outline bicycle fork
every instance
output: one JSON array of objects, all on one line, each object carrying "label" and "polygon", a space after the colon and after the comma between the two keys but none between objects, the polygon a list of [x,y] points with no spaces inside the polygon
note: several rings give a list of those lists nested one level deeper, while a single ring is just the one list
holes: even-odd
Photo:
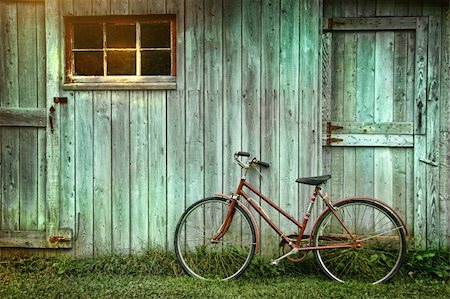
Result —
[{"label": "bicycle fork", "polygon": [[224,221],[218,231],[216,235],[212,237],[211,242],[214,243],[218,243],[219,241],[224,235],[228,230],[231,224],[233,217],[235,213],[235,207],[237,200],[235,196],[235,195],[231,198],[231,202],[229,207],[228,208]]}]

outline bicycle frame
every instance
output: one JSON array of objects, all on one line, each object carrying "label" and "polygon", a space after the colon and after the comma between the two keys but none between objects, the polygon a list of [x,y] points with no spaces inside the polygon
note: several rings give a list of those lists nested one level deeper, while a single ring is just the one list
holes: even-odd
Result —
[{"label": "bicycle frame", "polygon": [[[238,203],[236,202],[241,195],[255,210],[272,228],[293,250],[302,251],[325,249],[348,248],[355,248],[360,245],[358,241],[352,234],[348,228],[334,211],[334,208],[328,200],[329,196],[325,196],[320,192],[321,188],[317,185],[310,199],[310,202],[305,215],[301,223],[288,213],[260,192],[253,186],[247,182],[245,176],[241,178],[235,193],[231,198],[231,203],[226,214],[224,221],[217,234],[212,239],[213,242],[217,242],[227,231],[232,221],[234,213],[234,205]],[[352,242],[350,243],[337,245],[319,246],[313,247],[311,244],[312,236],[309,237],[309,244],[305,247],[299,247],[298,245],[302,239],[314,205],[317,197],[321,197],[324,202],[345,230],[352,238]],[[244,186],[250,190],[299,228],[299,233],[295,245],[268,216],[262,209],[259,204],[244,191]]]}]

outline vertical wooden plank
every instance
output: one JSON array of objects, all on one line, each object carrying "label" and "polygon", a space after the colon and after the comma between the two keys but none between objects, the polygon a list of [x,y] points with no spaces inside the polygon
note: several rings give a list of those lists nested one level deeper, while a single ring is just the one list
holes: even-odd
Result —
[{"label": "vertical wooden plank", "polygon": [[[46,224],[47,237],[57,233],[59,226],[60,200],[60,168],[61,164],[60,155],[60,110],[56,106],[52,121],[53,129],[51,131],[50,120],[47,121],[46,141],[47,181],[46,191],[47,199],[47,226]],[[46,45],[54,45],[46,47],[46,56],[47,60],[46,67],[46,86],[47,108],[49,109],[53,104],[53,96],[57,96],[60,91],[60,74],[54,71],[60,69],[59,49],[62,49],[60,34],[61,25],[59,16],[60,8],[60,2],[55,0],[45,1]]]},{"label": "vertical wooden plank", "polygon": [[[112,190],[112,213],[112,251],[120,253],[127,253],[133,249],[130,242],[131,238],[131,222],[132,220],[130,191],[132,187],[130,180],[131,173],[130,166],[131,162],[130,157],[132,147],[130,143],[130,92],[126,91],[111,91],[111,102],[112,124],[111,130],[112,134],[112,139],[111,143],[112,147],[112,182],[111,186]],[[125,15],[129,13],[129,9],[135,4],[128,1],[123,1],[111,0],[110,7],[111,14],[120,15]],[[108,9],[106,1],[103,1],[103,12]]]},{"label": "vertical wooden plank", "polygon": [[132,216],[130,212],[130,190],[133,186],[130,181],[131,172],[130,167],[131,162],[130,157],[130,153],[135,145],[130,142],[130,96],[128,91],[116,91],[111,93],[111,119],[112,125],[111,129],[112,161],[112,182],[111,186],[112,190],[111,194],[112,196],[112,248],[114,252],[123,253],[128,253],[130,249],[130,220]]},{"label": "vertical wooden plank", "polygon": [[[428,58],[427,54],[428,34],[428,18],[421,17],[417,19],[415,57],[415,105],[414,109],[415,127],[414,167],[415,178],[414,179],[414,207],[415,211],[414,215],[414,232],[416,249],[422,249],[426,248],[426,212],[427,194],[426,171],[426,164],[419,161],[426,156],[426,136],[421,134],[425,133],[425,128],[427,123],[426,116],[427,107],[426,93],[427,71]],[[420,110],[417,105],[422,102],[422,108],[421,121],[419,121],[419,116]]]},{"label": "vertical wooden plank", "polygon": [[[375,41],[376,42],[375,49],[375,88],[374,119],[375,122],[392,122],[393,118],[394,104],[393,100],[394,88],[393,80],[394,66],[394,34],[391,30],[386,32],[376,32]],[[393,164],[391,148],[378,148],[374,150],[374,196],[392,206],[393,204]],[[377,14],[389,15],[391,13],[388,6],[381,6],[378,2]]]},{"label": "vertical wooden plank", "polygon": [[[17,34],[18,52],[19,97],[19,107],[37,107],[36,50],[36,20],[35,5],[27,3],[17,3],[17,10],[18,36]],[[19,128],[19,182],[18,182],[20,201],[20,223],[19,228],[22,230],[32,230],[37,228],[37,179],[38,175],[37,162],[37,128]]]},{"label": "vertical wooden plank", "polygon": [[[427,143],[426,155],[426,159],[439,164],[439,141],[440,135],[439,131],[440,119],[440,75],[441,27],[440,18],[441,8],[435,4],[429,4],[424,7],[424,15],[430,15],[429,19],[428,34],[428,46],[427,87],[427,114],[433,117],[427,117],[426,128]],[[439,207],[439,168],[432,165],[427,165],[427,222],[427,248],[438,248],[440,232],[439,217],[440,212]]]},{"label": "vertical wooden plank", "polygon": [[[259,1],[242,1],[242,41],[243,45],[242,52],[242,64],[243,68],[242,73],[242,95],[243,127],[246,128],[242,130],[242,147],[254,155],[260,156],[260,102],[261,60],[261,50],[260,46],[261,38],[261,7]],[[257,175],[250,175],[251,180],[256,184],[258,179]]]},{"label": "vertical wooden plank", "polygon": [[161,14],[166,12],[166,1],[164,0],[147,0],[148,6],[147,12],[151,14],[154,13],[156,13]]},{"label": "vertical wooden plank", "polygon": [[[148,93],[148,111],[149,157],[149,242],[150,246],[158,246],[164,248],[167,243],[167,176],[166,178],[167,170],[167,146],[166,142],[167,138],[167,131],[166,114],[167,104],[165,91],[152,91]],[[148,13],[166,13],[166,1],[156,0],[148,0]]]},{"label": "vertical wooden plank", "polygon": [[186,34],[185,44],[186,82],[186,162],[186,207],[204,196],[204,125],[203,120],[205,115],[204,108],[204,96],[202,93],[204,86],[202,75],[204,71],[204,10],[203,1],[195,0],[186,0],[186,14],[185,18]]},{"label": "vertical wooden plank", "polygon": [[169,91],[167,94],[167,192],[167,234],[168,238],[167,243],[170,248],[173,248],[174,233],[178,219],[185,208],[184,202],[185,196],[185,180],[186,176],[185,169],[185,152],[186,148],[185,141],[185,120],[186,122],[185,107],[185,54],[183,50],[185,41],[184,10],[184,1],[174,0],[167,0],[167,12],[177,14],[177,91]]},{"label": "vertical wooden plank", "polygon": [[225,0],[223,4],[223,79],[224,102],[223,109],[223,155],[224,159],[223,168],[223,189],[225,193],[234,192],[240,175],[240,170],[233,160],[233,154],[238,151],[248,150],[242,147],[241,138],[242,123],[241,100],[241,81],[242,71],[241,67],[242,63],[242,33],[241,29],[242,19],[241,0]]},{"label": "vertical wooden plank", "polygon": [[93,91],[94,118],[93,122],[94,126],[94,143],[93,147],[94,151],[94,192],[93,196],[94,204],[94,254],[99,255],[111,252],[112,246],[111,191],[111,107],[111,93],[108,91]]},{"label": "vertical wooden plank", "polygon": [[[4,88],[0,88],[0,107],[19,107],[19,100],[18,53],[17,42],[17,6],[12,3],[0,3],[0,46],[2,55],[0,57],[2,70],[0,74],[1,83]],[[19,194],[18,190],[19,172],[19,130],[15,128],[4,128],[1,128],[1,164],[2,168],[1,177],[2,218],[1,222],[3,230],[19,230]]]},{"label": "vertical wooden plank", "polygon": [[130,5],[129,0],[110,0],[110,9],[112,14],[123,15],[128,14]]},{"label": "vertical wooden plank", "polygon": [[223,138],[222,134],[223,130],[222,123],[222,87],[223,67],[222,63],[223,59],[222,55],[223,51],[221,46],[222,42],[222,1],[205,1],[205,18],[204,23],[205,29],[204,46],[205,50],[204,57],[204,94],[205,104],[204,127],[204,142],[205,176],[205,187],[204,191],[207,196],[218,192],[222,192]]},{"label": "vertical wooden plank", "polygon": [[[374,114],[375,88],[375,32],[358,32],[357,50],[357,69],[356,78],[357,82],[356,99],[356,121],[363,122],[374,122]],[[355,174],[355,193],[358,195],[373,197],[374,193],[374,148],[362,148],[356,150],[355,165],[356,165]],[[376,15],[376,3],[369,0],[358,1],[358,9],[357,14],[359,17],[372,16]]]},{"label": "vertical wooden plank", "polygon": [[148,9],[148,5],[147,0],[129,0],[129,10],[130,14],[147,14]]},{"label": "vertical wooden plank", "polygon": [[[359,33],[355,32],[346,32],[344,38],[344,58],[345,62],[344,67],[344,95],[343,120],[348,121],[356,121],[356,99],[357,79],[356,75],[357,61],[357,45]],[[356,185],[356,148],[344,148],[344,172],[345,174],[343,182],[344,184],[343,189],[343,196],[347,197],[356,195],[355,191]],[[352,1],[346,4],[346,9],[344,15],[347,17],[353,17],[357,15],[357,5],[356,1]]]},{"label": "vertical wooden plank", "polygon": [[[77,241],[75,244],[76,256],[90,256],[96,253],[94,242],[94,216],[94,138],[94,113],[93,92],[87,91],[78,91],[74,93],[75,127],[75,177],[76,183],[75,187],[76,199],[76,214],[78,224],[77,235]],[[83,0],[79,1],[73,1],[73,15],[88,15],[92,14],[92,6],[90,0]]]},{"label": "vertical wooden plank", "polygon": [[154,91],[149,93],[148,104],[148,108],[149,160],[149,241],[151,246],[158,246],[165,247],[168,238],[167,233],[168,222],[167,215],[167,162],[166,157],[167,147],[166,142],[167,138],[166,107],[166,93],[163,91]]},{"label": "vertical wooden plank", "polygon": [[76,246],[76,256],[90,256],[94,254],[94,160],[94,140],[93,103],[92,92],[88,91],[77,91],[74,96],[75,112],[75,171],[75,176],[76,210],[78,226]]},{"label": "vertical wooden plank", "polygon": [[[393,120],[397,122],[402,122],[413,121],[407,118],[412,112],[413,97],[407,98],[408,79],[407,75],[408,61],[408,36],[411,32],[396,31],[394,34],[394,67],[393,80],[394,84],[393,91],[394,89],[393,99],[394,103]],[[407,195],[411,193],[408,189],[413,189],[412,184],[406,180],[408,175],[406,170],[410,168],[407,164],[408,160],[407,156],[411,149],[391,148],[393,160],[393,208],[400,214],[403,219],[406,219],[407,213],[407,203],[409,199]],[[395,7],[394,11],[396,16],[406,16],[408,13],[408,7],[407,3],[395,3]]]},{"label": "vertical wooden plank", "polygon": [[[110,13],[110,1],[100,0],[91,0],[92,12],[93,15],[106,15]],[[89,3],[88,1],[87,6]]]},{"label": "vertical wooden plank", "polygon": [[[37,82],[41,82],[38,85],[37,96],[38,108],[46,108],[45,83],[46,81],[45,70],[46,64],[45,53],[46,49],[45,38],[45,8],[43,3],[36,6],[37,45],[37,50],[36,54],[37,58]],[[46,198],[45,200],[46,192],[46,161],[45,157],[46,151],[46,136],[45,129],[38,129],[38,170],[37,211],[38,215],[37,226],[37,230],[45,230],[46,218]]]},{"label": "vertical wooden plank", "polygon": [[[321,18],[318,13],[320,1],[314,1],[306,0],[301,2],[299,7],[300,23],[299,22],[300,30],[299,57],[300,61],[299,86],[301,90],[299,106],[299,170],[299,176],[313,176],[318,175],[318,168],[319,150],[321,139],[318,134],[318,128],[322,125],[319,121],[319,111],[318,107],[319,95],[319,60],[318,53],[320,52],[319,43],[319,34],[317,30]],[[308,203],[308,199],[312,191],[310,187],[301,186],[299,195],[300,197],[298,208],[300,214],[307,210]],[[309,225],[312,226],[312,220]]]},{"label": "vertical wooden plank", "polygon": [[[332,56],[332,32],[324,32],[322,36],[322,92],[322,118],[323,122],[331,122],[331,101],[332,77],[331,73],[332,71],[331,66],[333,57]],[[331,155],[332,147],[323,145],[322,150],[322,174],[331,174]],[[327,132],[321,131],[321,136]]]},{"label": "vertical wooden plank", "polygon": [[[416,105],[415,86],[416,50],[416,31],[407,32],[407,58],[406,81],[406,119],[412,122],[416,122],[417,118],[415,108]],[[414,235],[415,201],[415,166],[416,152],[415,148],[410,150],[406,151],[406,192],[406,212],[405,219],[409,231]],[[408,9],[408,14],[412,16],[420,15],[421,12],[412,10],[410,5]],[[415,147],[417,144],[417,140],[415,135]]]},{"label": "vertical wooden plank", "polygon": [[440,218],[441,224],[440,247],[443,249],[450,248],[450,149],[450,137],[449,133],[450,123],[450,119],[446,116],[450,114],[450,95],[448,91],[450,90],[450,69],[444,66],[450,66],[450,54],[447,50],[450,46],[450,31],[449,27],[450,11],[450,3],[443,4],[442,11],[441,25],[442,33],[442,39],[441,43],[442,47],[441,58],[441,90],[440,94],[441,98],[440,114],[441,114],[440,120],[441,122],[440,126],[441,136],[440,141],[441,145],[440,166]]},{"label": "vertical wooden plank", "polygon": [[[68,103],[63,105],[58,105],[58,107],[61,111],[61,160],[61,183],[60,196],[61,200],[60,223],[60,227],[71,228],[75,229],[78,224],[77,219],[75,186],[76,182],[75,175],[75,166],[76,162],[75,155],[75,109],[74,92],[68,91],[62,91],[57,96],[63,96],[68,98]],[[73,1],[61,1],[61,10],[60,17],[73,14]],[[65,63],[63,56],[65,55],[60,55],[60,74],[64,74],[65,70]],[[60,28],[61,36],[63,36],[63,28]]]},{"label": "vertical wooden plank", "polygon": [[[130,211],[131,247],[134,252],[138,252],[148,248],[149,236],[149,166],[148,160],[149,156],[148,148],[150,147],[148,131],[148,93],[145,91],[130,91],[130,182]],[[148,8],[147,1],[139,0],[129,0],[129,14],[142,14],[147,13]]]},{"label": "vertical wooden plank", "polygon": [[[77,1],[73,1],[74,9],[74,15],[80,16],[85,15],[91,15],[93,10],[92,0],[75,0]],[[116,0],[110,0],[113,1],[118,1]]]},{"label": "vertical wooden plank", "polygon": [[[264,177],[262,178],[261,191],[279,205],[279,177],[280,173],[279,164],[279,157],[280,153],[279,144],[279,84],[280,59],[279,61],[280,41],[280,6],[278,1],[272,0],[267,0],[262,2],[262,36],[261,59],[261,89],[262,93],[261,112],[261,159],[270,163],[270,169],[263,169]],[[277,244],[279,238],[265,222],[261,227],[261,240],[263,244]],[[279,225],[279,214],[272,209],[264,209],[277,226]],[[266,252],[271,255],[278,252],[277,246],[270,246]]]},{"label": "vertical wooden plank", "polygon": [[130,216],[131,222],[130,226],[131,232],[131,248],[135,251],[140,251],[148,247],[149,229],[149,205],[148,182],[149,178],[148,159],[148,147],[150,146],[148,138],[148,122],[147,93],[143,91],[134,91],[130,93],[130,178]]},{"label": "vertical wooden plank", "polygon": [[[296,218],[299,216],[298,205],[298,193],[299,187],[294,182],[299,175],[298,171],[299,167],[299,143],[304,141],[299,140],[299,129],[298,125],[299,119],[299,71],[300,67],[299,62],[299,46],[300,40],[299,21],[299,2],[295,1],[282,1],[280,9],[281,10],[280,31],[280,111],[279,115],[280,123],[280,162],[279,166],[280,172],[280,189],[280,206]],[[282,216],[280,222],[280,227],[282,231],[296,231],[294,226]]]},{"label": "vertical wooden plank", "polygon": [[[343,121],[344,95],[344,69],[345,37],[345,32],[333,32],[332,36],[332,80],[331,99],[332,97],[331,106],[331,112],[332,110],[331,119],[333,121]],[[331,161],[332,169],[331,173],[332,177],[330,188],[331,193],[334,199],[342,198],[344,194],[343,185],[344,187],[344,149],[337,147],[331,149]],[[345,5],[333,5],[331,11],[333,17],[343,17],[345,14]]]}]

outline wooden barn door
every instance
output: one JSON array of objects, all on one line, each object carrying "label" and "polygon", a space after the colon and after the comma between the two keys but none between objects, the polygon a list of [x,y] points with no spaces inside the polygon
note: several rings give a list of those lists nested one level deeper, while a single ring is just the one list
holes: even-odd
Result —
[{"label": "wooden barn door", "polygon": [[426,31],[426,19],[418,18],[341,18],[327,20],[323,43],[323,150],[324,171],[332,174],[331,186],[327,186],[334,198],[339,198],[357,195],[375,197],[393,206],[404,218],[409,226],[413,225],[412,218],[414,214],[414,195],[421,182],[414,172],[422,145],[418,141],[425,130],[425,101]]},{"label": "wooden barn door", "polygon": [[[52,123],[57,105],[47,99],[47,69],[45,9],[44,1],[0,1],[0,179],[0,199],[1,203],[0,234],[0,247],[33,248],[68,247],[57,242],[64,235],[53,227],[57,220],[52,210],[54,200],[49,200],[48,191],[49,173],[58,173],[58,165],[53,162],[55,158],[49,154],[49,145],[53,144],[58,135],[54,128],[49,128]],[[57,186],[52,186],[58,192]]]}]

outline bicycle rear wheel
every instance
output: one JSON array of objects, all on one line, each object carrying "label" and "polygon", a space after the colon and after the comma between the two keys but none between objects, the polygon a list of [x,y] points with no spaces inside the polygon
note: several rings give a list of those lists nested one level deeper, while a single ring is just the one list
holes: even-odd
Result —
[{"label": "bicycle rear wheel", "polygon": [[[335,205],[335,209],[326,211],[317,221],[313,234],[313,246],[336,246],[353,243],[353,248],[341,248],[329,249],[325,248],[315,251],[316,259],[324,273],[331,278],[341,282],[356,280],[375,284],[387,282],[397,273],[404,258],[406,247],[405,229],[397,217],[383,205],[366,199],[349,199]],[[358,242],[353,242],[352,237],[346,231],[332,212],[336,213],[352,234]]]},{"label": "bicycle rear wheel", "polygon": [[182,216],[177,226],[175,234],[175,250],[178,261],[186,273],[194,277],[205,279],[213,279],[228,280],[240,276],[248,267],[255,252],[256,246],[256,234],[254,225],[246,211],[236,204],[233,218],[230,226],[223,237],[216,241],[211,240],[219,231],[224,221],[225,216],[231,203],[222,198],[206,198],[195,203],[188,208]]}]

